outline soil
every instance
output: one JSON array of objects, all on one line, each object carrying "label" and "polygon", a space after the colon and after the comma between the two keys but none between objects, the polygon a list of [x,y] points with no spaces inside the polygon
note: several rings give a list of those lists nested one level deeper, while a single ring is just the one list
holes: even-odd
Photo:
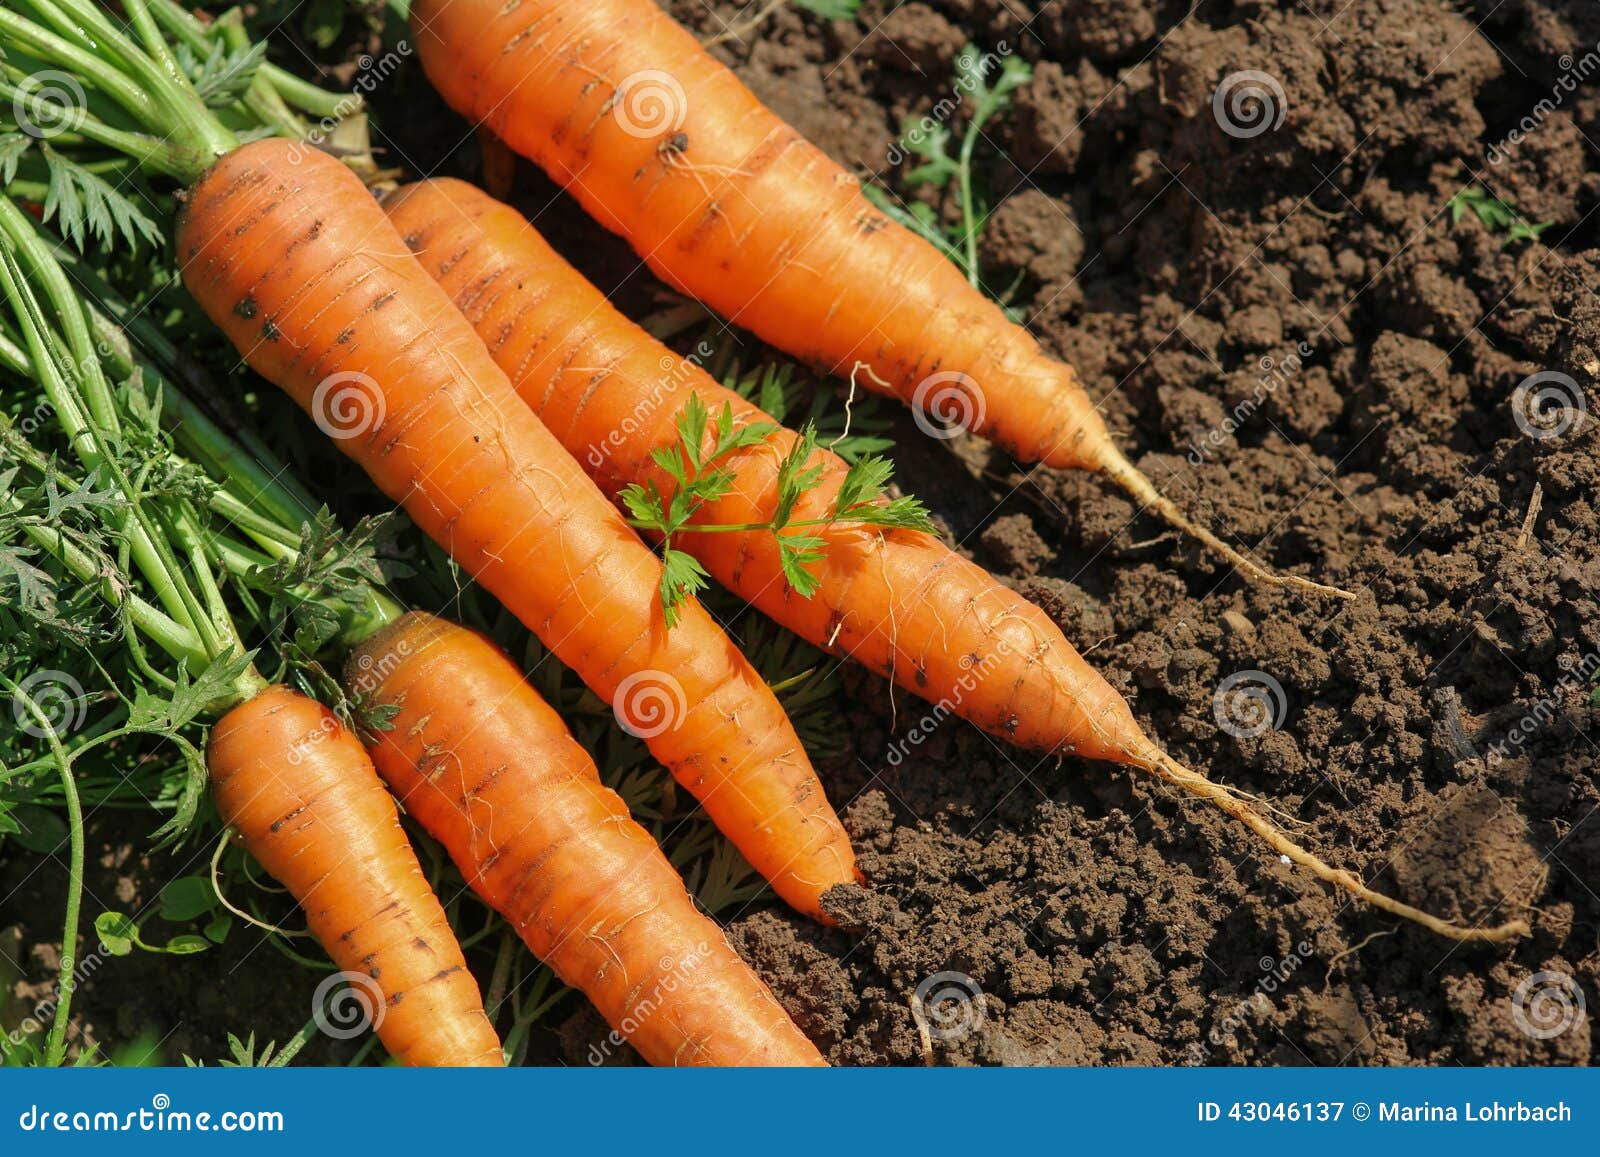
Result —
[{"label": "soil", "polygon": [[[945,97],[963,44],[1018,52],[1036,71],[1012,110],[988,126],[978,174],[997,208],[983,243],[983,274],[1051,350],[1075,364],[1130,456],[1184,504],[1271,562],[1359,592],[1349,605],[1249,587],[1090,476],[1025,469],[973,438],[933,444],[897,418],[897,473],[968,553],[1044,607],[1131,703],[1148,730],[1197,770],[1271,801],[1305,843],[1386,888],[1453,919],[1491,922],[1526,913],[1534,933],[1512,947],[1458,946],[1349,903],[1263,850],[1227,819],[1119,768],[1015,752],[954,719],[919,727],[929,709],[869,674],[846,669],[851,756],[821,768],[873,886],[829,897],[846,930],[823,930],[764,902],[732,918],[728,934],[836,1064],[1588,1064],[1595,1047],[1592,1013],[1553,1035],[1527,1031],[1530,985],[1567,985],[1600,1008],[1600,725],[1589,679],[1600,660],[1600,298],[1599,80],[1564,88],[1600,39],[1600,16],[1581,3],[1308,0],[1293,6],[1114,0],[865,0],[857,19],[829,24],[790,6],[718,51],[760,96],[846,166],[905,188],[888,152],[903,118],[927,114]],[[604,236],[537,174],[521,170],[517,194],[558,244],[637,316],[662,292],[622,244]],[[376,102],[402,162],[475,176],[478,153],[409,67]],[[1224,133],[1212,101],[1222,79],[1245,69],[1270,75],[1281,122],[1253,136]],[[1551,438],[1518,414],[1518,384],[1538,372],[1562,375],[1591,415]],[[1546,228],[1518,241],[1446,206],[1474,184]],[[1233,736],[1219,686],[1281,687],[1274,727]],[[583,1064],[593,1014],[581,1009],[534,1047],[533,1061]],[[742,4],[696,0],[673,5],[683,23],[707,38],[737,20]],[[270,970],[223,986],[236,1009],[271,989]],[[142,991],[157,1020],[195,994]]]}]

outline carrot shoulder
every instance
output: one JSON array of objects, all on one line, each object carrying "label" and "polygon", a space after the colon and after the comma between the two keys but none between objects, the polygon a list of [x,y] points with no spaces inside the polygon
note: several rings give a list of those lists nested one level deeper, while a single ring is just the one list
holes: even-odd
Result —
[{"label": "carrot shoulder", "polygon": [[502,1065],[501,1046],[482,1006],[479,989],[400,824],[396,807],[361,745],[322,704],[281,686],[271,687],[225,715],[212,730],[207,760],[220,814],[250,852],[298,901],[312,931],[339,969],[368,979],[382,997],[372,1011],[376,1031],[391,1055],[406,1064],[423,1066]]},{"label": "carrot shoulder", "polygon": [[471,327],[413,257],[358,179],[330,158],[274,139],[246,145],[219,161],[191,191],[178,233],[186,286],[254,368],[290,394],[411,517],[606,700],[788,902],[821,919],[821,893],[858,878],[848,839],[776,697],[701,606],[690,604],[674,629],[666,631],[659,602],[660,562],[518,397]]},{"label": "carrot shoulder", "polygon": [[[476,632],[415,612],[370,640],[350,657],[350,679],[372,704],[395,707],[391,727],[375,735],[371,751],[379,771],[408,809],[447,848],[471,887],[507,918],[531,949],[567,983],[584,991],[608,1022],[650,1062],[659,1065],[819,1065],[823,1060],[762,982],[734,952],[716,924],[699,912],[653,839],[631,819],[620,797],[603,785],[587,753],[504,655]],[[607,1055],[611,1050],[600,1040],[591,1054]]]}]

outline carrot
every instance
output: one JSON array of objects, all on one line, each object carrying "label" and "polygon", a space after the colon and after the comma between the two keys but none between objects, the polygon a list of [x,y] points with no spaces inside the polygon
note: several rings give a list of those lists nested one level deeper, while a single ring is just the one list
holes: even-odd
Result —
[{"label": "carrot", "polygon": [[[623,726],[638,735],[788,903],[822,919],[821,893],[859,878],[847,837],[774,694],[699,604],[689,604],[671,637],[658,597],[663,565],[524,406],[469,326],[411,256],[357,177],[303,140],[257,140],[245,146],[205,102],[164,37],[148,0],[122,0],[130,24],[118,25],[91,0],[21,0],[0,9],[0,47],[81,75],[124,115],[114,125],[90,111],[73,117],[74,134],[131,156],[141,167],[182,183],[177,257],[186,286],[252,366],[292,396],[392,498],[612,706]],[[0,79],[0,97],[11,94],[23,111],[39,115],[38,99]],[[66,36],[52,30],[64,20],[75,25]]]},{"label": "carrot", "polygon": [[[291,566],[304,549],[299,527],[319,521],[313,499],[288,481],[288,467],[267,453],[250,453],[195,408],[109,319],[62,297],[86,323],[82,332],[115,380],[146,371],[180,426],[176,438],[208,466],[218,486],[206,492],[208,510],[222,520],[204,525],[206,547],[256,590],[330,616],[349,655],[347,696],[374,720],[392,705],[406,731],[404,741],[368,740],[380,758],[418,743],[430,776],[409,786],[408,800],[459,803],[472,823],[490,809],[477,833],[501,838],[479,872],[514,883],[498,896],[503,911],[535,912],[530,887],[549,881],[565,889],[553,943],[521,920],[522,930],[573,982],[596,993],[616,1024],[656,1058],[820,1061],[816,1051],[692,903],[664,856],[600,782],[587,755],[506,659],[476,635],[423,614],[410,614],[361,580],[308,582]],[[499,1063],[502,1055],[456,945],[398,825],[395,806],[366,755],[330,712],[296,693],[248,679],[235,697],[246,698],[213,731],[210,761],[219,811],[240,840],[294,895],[338,966],[352,974],[363,1009],[397,1057],[410,1063]],[[645,911],[614,943],[638,956],[627,971],[656,968],[649,991],[628,993],[602,942],[587,936],[608,903],[638,903]],[[0,198],[0,235],[14,235],[40,261],[50,260],[30,228]],[[25,379],[33,370],[29,353],[0,339],[0,365]],[[29,451],[26,465],[35,476],[52,476],[49,458]],[[445,771],[473,787],[447,799]],[[482,841],[453,844],[464,867]],[[17,284],[0,251],[0,289]],[[101,301],[121,305],[109,288],[88,282]],[[276,637],[284,626],[270,617],[258,627]],[[402,758],[399,775],[422,774]]]},{"label": "carrot", "polygon": [[378,770],[407,808],[448,850],[469,884],[510,922],[532,951],[567,983],[585,992],[609,1024],[655,1065],[822,1065],[822,1057],[711,920],[699,912],[653,839],[631,819],[621,798],[602,785],[592,759],[504,654],[475,632],[414,612],[353,652],[346,683],[364,684],[365,702],[394,711],[391,728],[375,734],[371,751]]},{"label": "carrot", "polygon": [[[83,504],[78,516],[99,520],[93,533],[80,527],[67,537],[56,514],[17,520],[9,529],[58,561],[71,576],[116,609],[129,628],[167,653],[187,680],[162,675],[151,682],[205,689],[206,710],[223,713],[211,732],[207,764],[219,811],[254,855],[302,903],[312,931],[341,970],[359,974],[379,1036],[397,1059],[417,1065],[499,1065],[501,1048],[444,914],[400,828],[396,809],[362,747],[322,705],[282,686],[269,685],[253,667],[211,566],[220,549],[185,492],[133,484],[119,455],[105,451],[136,429],[141,439],[155,432],[129,417],[129,400],[110,388],[116,342],[97,336],[95,321],[30,219],[7,199],[0,197],[0,286],[24,340],[27,370],[49,403],[33,411],[65,434],[73,456],[120,499],[116,504]],[[28,443],[9,438],[20,468],[57,486],[63,467]],[[80,544],[122,541],[136,528],[146,549],[91,553]],[[178,803],[171,830],[177,832],[193,817],[194,805]],[[73,934],[64,936],[63,985],[71,975]],[[146,716],[159,717],[157,693],[140,691]],[[186,745],[175,723],[152,729]],[[6,514],[22,501],[7,487]],[[169,709],[186,722],[197,709]],[[138,668],[154,673],[143,656]]]},{"label": "carrot", "polygon": [[280,140],[261,140],[226,154],[190,189],[177,237],[185,285],[254,369],[289,393],[389,495],[616,710],[788,903],[820,919],[823,891],[859,879],[847,837],[776,698],[701,606],[688,603],[677,628],[666,631],[658,596],[662,565],[513,391],[469,325],[416,261],[358,179],[329,157]]},{"label": "carrot", "polygon": [[888,218],[864,197],[856,180],[767,108],[652,0],[414,0],[410,22],[424,69],[450,105],[549,172],[604,226],[624,236],[660,277],[794,356],[965,425],[1024,461],[1103,472],[1142,504],[1215,550],[1254,580],[1353,598],[1345,591],[1269,570],[1187,516],[1123,455],[1071,367],[1051,358],[931,244]]},{"label": "carrot", "polygon": [[[763,530],[684,534],[680,541],[720,583],[815,645],[884,673],[907,689],[1022,747],[1116,762],[1156,775],[1215,804],[1320,877],[1381,907],[1415,919],[1425,916],[1366,888],[1294,844],[1238,796],[1175,763],[1139,726],[1126,702],[1078,653],[1044,612],[926,533],[868,528],[843,521],[807,531],[824,539],[813,597],[799,597],[783,575],[775,536]],[[737,528],[767,522],[777,502],[778,467],[801,441],[797,435],[635,326],[561,258],[517,212],[464,182],[442,179],[407,186],[385,200],[385,209],[404,239],[476,328],[525,401],[614,500],[631,484],[672,492],[672,482],[655,455],[681,437],[674,420],[692,397],[713,413],[729,409],[737,427],[763,423],[775,429],[765,440],[717,461],[736,478],[725,497],[706,505],[695,521]],[[800,499],[797,518],[825,518],[849,468],[834,454],[818,448],[809,460],[822,476]],[[1422,921],[1447,935],[1470,935],[1426,916]]]},{"label": "carrot", "polygon": [[462,952],[402,830],[396,808],[361,744],[319,703],[282,686],[272,686],[223,717],[212,730],[208,759],[219,812],[251,854],[292,894],[306,914],[310,929],[341,970],[369,978],[382,1003],[373,1010],[375,1030],[392,1056],[410,1066],[502,1065],[500,1044],[483,1008],[476,981],[466,968]]}]

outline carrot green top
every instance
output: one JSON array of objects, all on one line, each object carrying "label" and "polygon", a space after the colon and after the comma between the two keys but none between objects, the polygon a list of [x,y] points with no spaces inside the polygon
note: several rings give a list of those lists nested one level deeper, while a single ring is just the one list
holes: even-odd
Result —
[{"label": "carrot green top", "polygon": [[[22,134],[41,143],[54,139],[89,142],[127,156],[141,167],[191,185],[220,157],[238,147],[242,136],[225,122],[223,112],[243,108],[247,135],[269,132],[305,135],[301,112],[324,118],[359,109],[359,97],[328,94],[265,62],[263,46],[247,41],[235,15],[206,26],[172,0],[123,0],[128,24],[121,26],[94,0],[10,0],[0,13],[0,97],[12,105]],[[10,159],[0,150],[0,167]]]}]

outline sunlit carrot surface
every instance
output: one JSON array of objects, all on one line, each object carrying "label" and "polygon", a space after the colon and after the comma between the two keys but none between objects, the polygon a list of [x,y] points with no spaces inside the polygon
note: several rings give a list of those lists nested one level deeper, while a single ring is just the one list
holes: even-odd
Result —
[{"label": "sunlit carrot surface", "polygon": [[357,975],[359,988],[378,994],[368,1012],[389,1054],[406,1064],[427,1066],[502,1065],[501,1045],[486,1015],[477,984],[464,962],[461,949],[401,827],[396,806],[359,741],[321,703],[277,685],[226,714],[212,730],[208,759],[218,810],[244,846],[299,903],[311,931],[341,971]]},{"label": "sunlit carrot surface", "polygon": [[696,908],[677,873],[648,833],[631,819],[622,800],[602,784],[592,759],[503,653],[473,631],[415,612],[366,643],[351,656],[349,682],[359,684],[372,708],[394,710],[389,727],[374,734],[372,751],[378,770],[409,811],[446,847],[470,885],[508,920],[531,949],[567,983],[584,991],[608,1022],[648,1060],[657,1065],[821,1065],[823,1059],[762,982],[730,947],[720,928]]}]

